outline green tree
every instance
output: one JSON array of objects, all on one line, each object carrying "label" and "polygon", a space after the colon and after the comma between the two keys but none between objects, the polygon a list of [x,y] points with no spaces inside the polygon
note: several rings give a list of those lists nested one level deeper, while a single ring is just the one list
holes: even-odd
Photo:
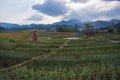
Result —
[{"label": "green tree", "polygon": [[86,23],[84,29],[84,35],[86,35],[88,37],[94,37],[95,33],[94,27],[92,26],[88,23]]}]

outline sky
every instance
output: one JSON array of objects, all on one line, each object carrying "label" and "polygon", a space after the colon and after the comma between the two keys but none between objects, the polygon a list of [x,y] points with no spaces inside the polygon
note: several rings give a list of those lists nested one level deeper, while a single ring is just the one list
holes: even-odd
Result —
[{"label": "sky", "polygon": [[80,20],[81,21],[90,21],[103,20],[107,20],[116,19],[120,20],[120,0],[0,0],[0,22],[14,23],[19,24],[29,24],[33,23],[40,24],[49,24],[63,20],[76,19]]}]

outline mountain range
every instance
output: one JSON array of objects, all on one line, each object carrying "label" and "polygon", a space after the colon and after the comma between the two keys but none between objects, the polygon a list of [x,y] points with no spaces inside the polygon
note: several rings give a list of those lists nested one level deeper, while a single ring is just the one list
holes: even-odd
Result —
[{"label": "mountain range", "polygon": [[[86,23],[89,23],[87,22],[83,22],[79,20],[75,19],[71,19],[67,21],[64,20],[50,24],[35,24],[21,25],[17,24],[7,23],[0,22],[0,26],[6,29],[33,29],[37,27],[37,28],[42,29],[43,29],[49,26],[51,27],[64,26],[72,26],[73,27],[77,25],[77,26],[84,27]],[[89,21],[90,24],[96,28],[100,28],[107,27],[113,25],[114,25],[119,22],[120,22],[120,20],[112,19],[113,20],[105,21],[100,21],[102,20],[94,21]]]}]

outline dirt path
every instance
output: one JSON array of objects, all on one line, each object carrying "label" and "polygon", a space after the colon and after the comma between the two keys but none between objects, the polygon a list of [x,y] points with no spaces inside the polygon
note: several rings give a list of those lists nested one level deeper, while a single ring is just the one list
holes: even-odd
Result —
[{"label": "dirt path", "polygon": [[63,49],[68,43],[70,40],[67,40],[64,44],[59,47],[59,49]]},{"label": "dirt path", "polygon": [[22,67],[31,62],[40,58],[43,59],[52,55],[53,54],[55,54],[55,51],[58,49],[63,49],[67,44],[70,40],[68,40],[58,48],[55,49],[49,52],[39,56],[35,57],[34,57],[31,59],[18,64],[12,66],[8,68],[4,68],[0,70],[0,72],[3,72],[13,70],[17,68]]}]

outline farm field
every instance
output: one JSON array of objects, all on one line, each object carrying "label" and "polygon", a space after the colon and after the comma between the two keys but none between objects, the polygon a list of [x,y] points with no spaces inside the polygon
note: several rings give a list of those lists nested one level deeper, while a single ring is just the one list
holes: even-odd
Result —
[{"label": "farm field", "polygon": [[[39,31],[38,34],[38,41],[36,42],[32,42],[31,39],[31,35],[32,35],[30,31],[22,31],[18,32],[1,32],[0,35],[0,80],[120,80],[120,33],[102,33],[96,34],[93,40],[89,40],[88,38],[83,36],[78,39],[71,39],[69,40],[63,38],[66,38],[77,37],[77,33],[67,32],[49,32]],[[9,68],[17,64],[23,63],[26,61],[32,60],[30,59],[34,59],[33,60],[21,66],[17,67],[13,69],[1,71],[4,69]],[[37,58],[37,59],[34,58],[38,57]]]}]

